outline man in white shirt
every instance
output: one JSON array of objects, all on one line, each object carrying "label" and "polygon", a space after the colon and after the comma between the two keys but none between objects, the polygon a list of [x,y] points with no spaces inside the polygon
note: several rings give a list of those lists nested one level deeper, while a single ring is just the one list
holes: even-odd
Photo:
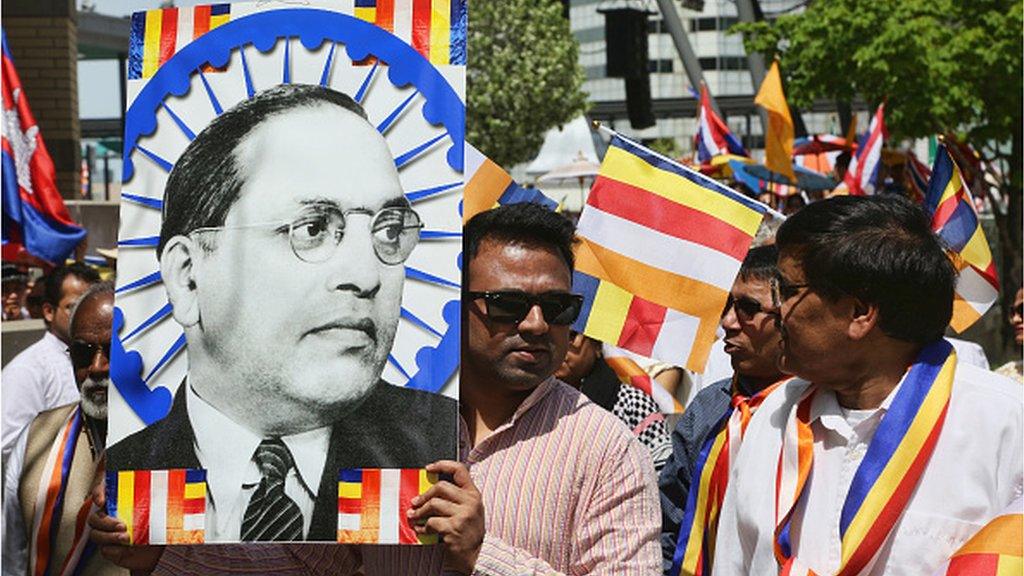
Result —
[{"label": "man in white shirt", "polygon": [[806,568],[818,574],[932,574],[968,537],[1022,493],[1024,418],[1020,388],[991,373],[953,362],[952,347],[941,338],[951,316],[955,272],[920,209],[897,197],[841,197],[811,204],[789,218],[778,232],[780,278],[772,291],[783,335],[781,368],[799,377],[770,395],[750,422],[726,493],[715,556],[714,575],[775,574],[785,567],[795,574]]},{"label": "man in white shirt", "polygon": [[21,430],[41,412],[78,401],[79,395],[70,358],[68,354],[70,311],[73,304],[91,284],[99,281],[99,275],[85,264],[75,263],[67,266],[58,267],[46,277],[43,311],[48,330],[41,339],[21,352],[2,371],[2,455],[5,462]]}]

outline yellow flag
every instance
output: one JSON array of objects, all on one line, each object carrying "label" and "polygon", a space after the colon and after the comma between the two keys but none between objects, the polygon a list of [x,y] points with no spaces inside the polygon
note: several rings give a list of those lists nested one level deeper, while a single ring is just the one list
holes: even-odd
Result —
[{"label": "yellow flag", "polygon": [[785,175],[795,182],[796,179],[792,163],[792,153],[794,138],[794,129],[788,106],[783,91],[778,62],[774,61],[755,98],[755,104],[762,106],[767,111],[768,119],[768,126],[765,134],[766,166],[771,170]]}]

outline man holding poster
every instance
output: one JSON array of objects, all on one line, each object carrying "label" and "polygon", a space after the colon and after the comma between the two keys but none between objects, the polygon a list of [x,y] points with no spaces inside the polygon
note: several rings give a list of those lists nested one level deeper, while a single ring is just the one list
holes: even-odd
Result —
[{"label": "man holding poster", "polygon": [[380,377],[394,341],[399,318],[406,261],[419,240],[421,220],[405,198],[389,147],[354,99],[324,86],[289,84],[263,91],[220,115],[195,138],[175,164],[165,189],[158,253],[161,275],[177,322],[183,328],[188,346],[188,372],[166,417],[109,447],[108,470],[199,468],[207,470],[206,542],[337,540],[338,474],[342,468],[415,468],[456,454],[456,402],[443,396],[384,383]]}]

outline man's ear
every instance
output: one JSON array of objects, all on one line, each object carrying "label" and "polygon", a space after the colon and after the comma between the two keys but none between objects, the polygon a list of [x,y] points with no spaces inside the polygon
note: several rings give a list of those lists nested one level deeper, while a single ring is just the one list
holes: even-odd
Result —
[{"label": "man's ear", "polygon": [[850,297],[850,323],[848,330],[848,336],[853,340],[860,340],[866,337],[874,328],[880,320],[879,309],[877,304],[864,301],[855,297]]},{"label": "man's ear", "polygon": [[56,311],[56,307],[52,304],[48,302],[44,302],[42,305],[42,309],[43,317],[47,325],[52,324],[55,316]]},{"label": "man's ear", "polygon": [[164,248],[160,263],[161,277],[173,310],[174,319],[185,328],[198,324],[200,315],[195,277],[196,257],[202,248],[191,238],[184,236],[175,236],[168,241]]}]

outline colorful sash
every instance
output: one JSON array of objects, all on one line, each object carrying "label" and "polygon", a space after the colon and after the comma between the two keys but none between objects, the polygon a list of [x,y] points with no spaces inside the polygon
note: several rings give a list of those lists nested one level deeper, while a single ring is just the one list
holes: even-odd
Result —
[{"label": "colorful sash", "polygon": [[734,375],[731,405],[712,430],[699,453],[691,478],[690,488],[670,571],[668,576],[691,575],[696,576],[710,572],[719,515],[728,480],[730,462],[734,461],[747,426],[752,415],[768,395],[786,380],[777,382],[748,398],[739,393]]},{"label": "colorful sash", "polygon": [[[862,461],[855,474],[840,516],[841,564],[836,576],[854,576],[869,568],[901,515],[932,454],[947,412],[956,364],[956,353],[948,342],[940,340],[926,346],[906,374]],[[801,496],[813,464],[813,437],[809,419],[810,409],[818,387],[811,385],[791,412],[787,420],[776,478],[776,512],[775,555],[784,575],[815,574],[792,556],[790,526],[792,514]]]},{"label": "colorful sash", "polygon": [[51,564],[59,530],[65,495],[76,447],[83,425],[84,418],[78,405],[69,415],[60,433],[56,437],[45,462],[38,492],[32,528],[29,554],[30,572],[33,576],[47,576],[51,574],[70,575],[78,573],[79,565],[84,566],[95,547],[88,539],[89,529],[86,520],[93,507],[91,498],[83,502],[77,514],[74,537],[70,551],[59,567],[59,572],[54,571],[55,564]]},{"label": "colorful sash", "polygon": [[971,538],[936,572],[934,576],[1015,576],[1024,573],[1024,500],[1018,498],[1002,512],[982,528]]}]

